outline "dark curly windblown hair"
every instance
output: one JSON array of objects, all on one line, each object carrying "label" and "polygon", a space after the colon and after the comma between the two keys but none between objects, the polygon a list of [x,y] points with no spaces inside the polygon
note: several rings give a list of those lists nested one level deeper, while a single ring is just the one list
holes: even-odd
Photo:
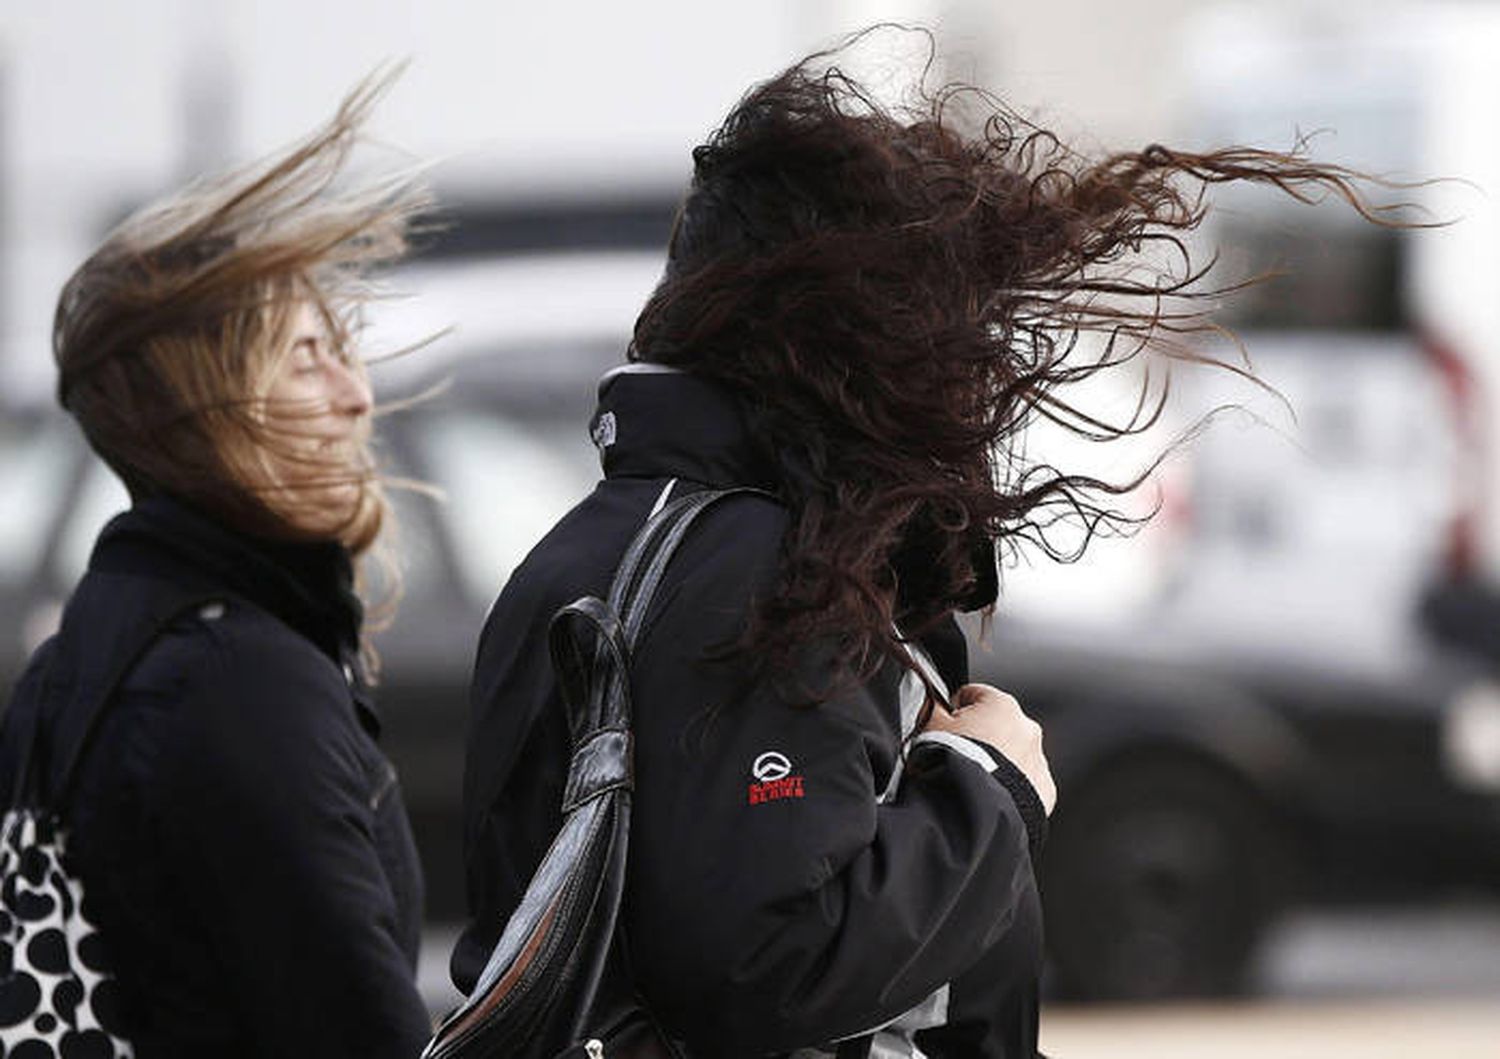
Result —
[{"label": "dark curly windblown hair", "polygon": [[1359,194],[1360,174],[1292,155],[1242,147],[1190,154],[1155,145],[1090,161],[973,87],[947,86],[902,109],[883,105],[830,61],[839,49],[810,57],[749,92],[694,157],[695,171],[672,235],[666,274],[637,320],[631,358],[673,365],[721,382],[740,395],[776,467],[791,517],[777,590],[760,603],[745,644],[774,666],[810,642],[832,643],[846,676],[867,673],[887,655],[902,658],[893,624],[913,636],[951,613],[993,601],[996,543],[1029,539],[1065,559],[1043,531],[1062,517],[1091,533],[1127,520],[1109,501],[1134,487],[1026,464],[1017,446],[1024,427],[1039,416],[1102,441],[1142,432],[1160,417],[1164,392],[1147,389],[1135,416],[1121,425],[1102,422],[1068,403],[1058,390],[1153,350],[1195,361],[1191,337],[1217,331],[1208,310],[1225,289],[1203,287],[1209,265],[1194,264],[1185,238],[1205,218],[1208,186],[1232,182],[1265,183],[1307,202],[1332,192],[1376,223],[1397,223]]}]

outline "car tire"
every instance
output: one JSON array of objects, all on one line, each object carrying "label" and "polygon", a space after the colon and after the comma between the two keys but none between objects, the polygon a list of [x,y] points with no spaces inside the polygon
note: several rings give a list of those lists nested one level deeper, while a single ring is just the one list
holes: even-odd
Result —
[{"label": "car tire", "polygon": [[1140,1000],[1235,995],[1247,986],[1253,952],[1277,903],[1278,879],[1285,877],[1282,847],[1268,816],[1247,787],[1214,765],[1176,754],[1118,763],[1081,784],[1059,802],[1041,871],[1053,987],[1060,998],[1087,1000]]}]

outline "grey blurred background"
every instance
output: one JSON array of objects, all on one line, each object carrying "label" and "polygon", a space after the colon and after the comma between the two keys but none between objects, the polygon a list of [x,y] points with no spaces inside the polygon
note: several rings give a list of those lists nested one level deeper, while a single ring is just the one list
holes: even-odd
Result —
[{"label": "grey blurred background", "polygon": [[[140,0],[32,4],[11,0],[0,18],[0,677],[49,631],[99,524],[125,500],[52,409],[48,327],[59,285],[103,234],[132,208],[198,174],[264,154],[314,127],[379,62],[409,57],[411,66],[377,112],[362,166],[429,162],[446,229],[397,272],[367,335],[372,355],[451,326],[453,332],[419,355],[374,370],[385,398],[453,377],[450,394],[386,422],[392,468],[444,487],[448,500],[402,499],[408,589],[404,615],[384,638],[387,725],[432,877],[424,983],[436,1007],[446,1001],[442,964],[463,906],[456,815],[466,671],[482,612],[520,556],[597,475],[585,427],[596,375],[621,358],[635,312],[653,284],[691,151],[747,86],[844,33],[887,18],[932,26],[942,50],[937,74],[980,84],[1086,153],[1165,142],[1193,149],[1241,142],[1285,150],[1309,133],[1312,155],[1398,180],[1453,179],[1399,193],[1451,227],[1419,232],[1379,231],[1336,204],[1301,206],[1253,192],[1222,195],[1198,249],[1220,252],[1226,279],[1275,267],[1287,275],[1224,307],[1272,393],[1224,372],[1180,372],[1166,423],[1139,443],[1103,449],[1037,429],[1029,456],[1125,478],[1212,407],[1235,406],[1169,459],[1127,505],[1158,516],[1132,539],[1102,541],[1069,567],[1024,552],[1009,559],[993,633],[975,641],[976,674],[1014,690],[1043,716],[1063,792],[1045,873],[1056,958],[1046,1041],[1063,1056],[1228,1054],[1236,1042],[1285,1055],[1500,1055],[1500,593],[1500,468],[1493,429],[1500,400],[1500,63],[1500,4],[1291,2],[898,0],[508,4],[431,0]],[[896,91],[922,52],[899,38],[861,58]],[[1134,377],[1095,385],[1083,399],[1106,415],[1129,408]],[[1152,1003],[1138,1015],[1097,1001]]]}]

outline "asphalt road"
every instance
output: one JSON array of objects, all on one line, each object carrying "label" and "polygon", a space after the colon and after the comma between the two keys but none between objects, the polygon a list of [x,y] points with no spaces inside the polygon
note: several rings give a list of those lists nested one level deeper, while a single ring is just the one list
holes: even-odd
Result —
[{"label": "asphalt road", "polygon": [[1421,910],[1371,910],[1297,915],[1284,922],[1264,947],[1257,967],[1256,998],[1239,1003],[1121,1008],[1051,1006],[1043,1013],[1043,1049],[1054,1059],[1486,1059],[1500,1059],[1500,906],[1473,905]]},{"label": "asphalt road", "polygon": [[1500,1059],[1500,998],[1481,1000],[1386,999],[1357,1001],[1253,1001],[1242,1005],[1193,1007],[1052,1009],[1043,1014],[1042,1047],[1052,1059],[1357,1059]]}]

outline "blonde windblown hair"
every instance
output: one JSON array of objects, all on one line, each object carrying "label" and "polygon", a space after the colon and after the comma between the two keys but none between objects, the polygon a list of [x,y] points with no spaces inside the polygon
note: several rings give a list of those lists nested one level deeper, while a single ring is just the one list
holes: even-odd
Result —
[{"label": "blonde windblown hair", "polygon": [[[53,349],[59,373],[58,400],[76,418],[92,447],[122,479],[134,499],[161,493],[175,496],[239,530],[281,538],[336,537],[357,556],[371,548],[388,516],[388,505],[367,443],[354,455],[311,455],[282,417],[267,417],[266,394],[272,374],[287,351],[297,309],[310,301],[321,313],[336,351],[348,354],[359,309],[372,296],[368,270],[402,256],[413,217],[430,203],[426,190],[410,171],[353,189],[334,188],[369,112],[399,71],[373,74],[348,94],[331,120],[305,140],[272,159],[193,186],[134,215],[108,236],[64,285],[54,322]],[[305,503],[269,469],[276,460],[323,462],[298,481],[313,488],[357,482],[360,499],[329,533],[309,531]]]}]

